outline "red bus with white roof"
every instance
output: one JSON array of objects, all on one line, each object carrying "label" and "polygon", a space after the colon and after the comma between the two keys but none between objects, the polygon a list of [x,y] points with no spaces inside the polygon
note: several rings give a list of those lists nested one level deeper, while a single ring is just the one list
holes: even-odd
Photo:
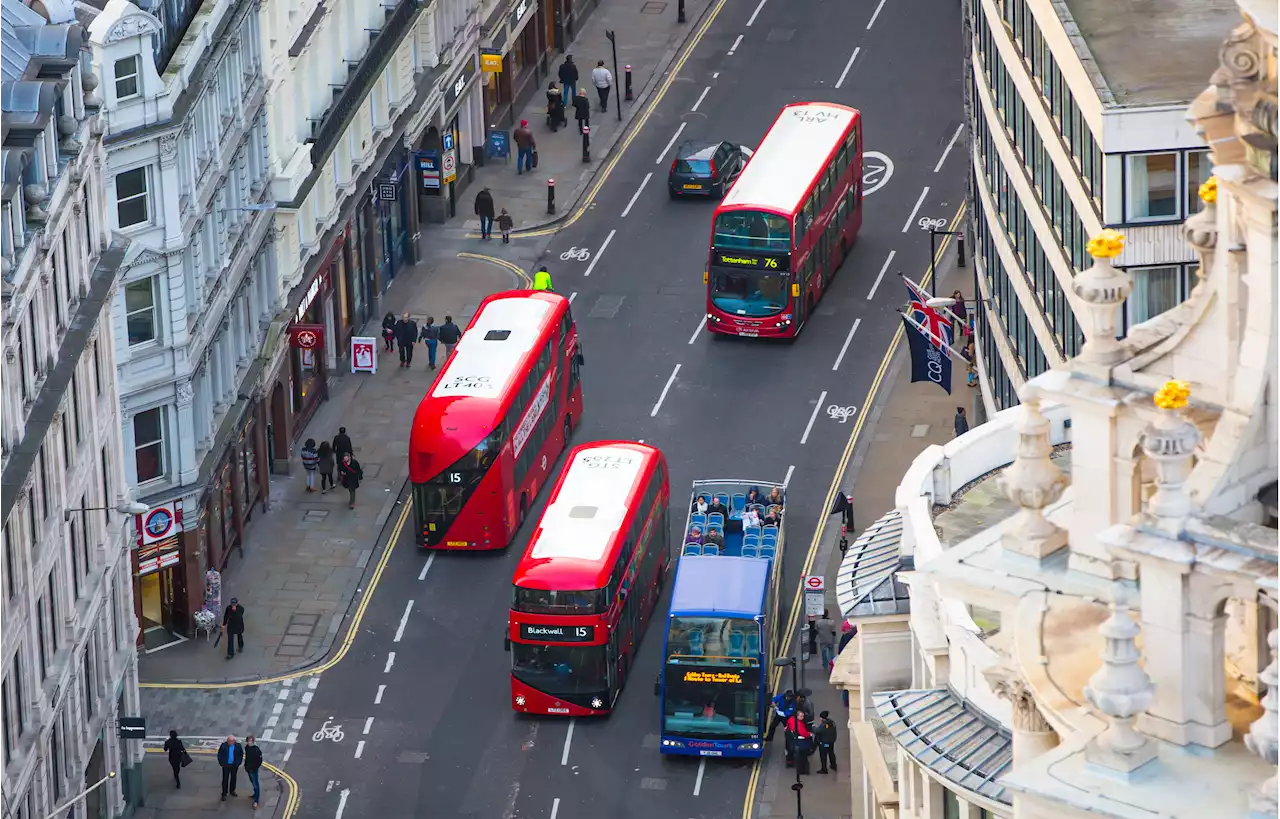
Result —
[{"label": "red bus with white roof", "polygon": [[707,286],[707,330],[715,333],[755,337],[796,337],[856,240],[862,217],[862,132],[860,111],[834,103],[797,103],[784,107],[748,164],[714,213],[708,266],[703,278]]},{"label": "red bus with white roof", "polygon": [[656,447],[612,440],[574,447],[549,503],[515,572],[506,646],[512,653],[512,709],[523,713],[583,716],[609,713],[632,668],[637,648],[658,600],[670,558],[668,515],[669,489],[665,458]]},{"label": "red bus with white roof", "polygon": [[498,549],[506,547],[521,524],[581,416],[583,405],[580,371],[583,361],[568,299],[548,291],[510,291],[493,294],[483,300],[453,353],[417,409],[410,434],[409,469],[418,546],[433,549]]}]

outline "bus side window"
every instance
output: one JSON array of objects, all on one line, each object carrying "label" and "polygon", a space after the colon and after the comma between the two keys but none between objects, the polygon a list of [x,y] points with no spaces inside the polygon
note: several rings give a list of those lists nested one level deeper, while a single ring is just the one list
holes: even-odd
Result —
[{"label": "bus side window", "polygon": [[580,372],[583,358],[580,352],[575,351],[570,362],[570,370],[569,383],[571,389],[578,384],[581,377]]},{"label": "bus side window", "polygon": [[838,176],[843,176],[848,164],[848,155],[847,148],[842,145],[838,153],[837,160],[837,172]]}]

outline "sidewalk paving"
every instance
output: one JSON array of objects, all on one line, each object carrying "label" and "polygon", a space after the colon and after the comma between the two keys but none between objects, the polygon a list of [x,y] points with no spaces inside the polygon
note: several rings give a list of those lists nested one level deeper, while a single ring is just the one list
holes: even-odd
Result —
[{"label": "sidewalk paving", "polygon": [[164,753],[150,750],[145,755],[142,768],[146,786],[145,805],[133,812],[133,819],[165,819],[170,816],[191,819],[216,816],[232,819],[236,817],[263,819],[284,819],[290,785],[265,766],[260,770],[261,802],[256,812],[252,806],[252,787],[243,769],[239,771],[237,789],[238,797],[228,797],[226,802],[221,801],[221,772],[213,752],[192,750],[192,763],[181,771],[182,788],[175,788],[170,766]]},{"label": "sidewalk paving", "polygon": [[[494,158],[477,170],[458,207],[458,216],[447,225],[448,229],[463,229],[478,236],[479,220],[473,213],[474,195],[487,186],[491,190],[497,210],[506,207],[514,220],[516,235],[569,219],[603,167],[612,159],[613,148],[626,133],[666,77],[684,43],[695,33],[713,0],[687,0],[687,23],[677,23],[673,8],[662,14],[644,13],[642,3],[624,3],[614,0],[597,7],[568,48],[580,70],[579,89],[585,89],[591,103],[590,130],[590,162],[582,162],[582,142],[570,108],[566,111],[570,123],[553,134],[546,124],[546,78],[514,121],[527,120],[537,144],[539,164],[535,170],[517,176],[517,158],[513,142],[509,162]],[[617,31],[618,72],[613,81],[622,94],[620,122],[616,112],[618,94],[611,95],[608,112],[601,113],[590,73],[600,58],[613,73],[611,46],[604,32]],[[547,179],[555,179],[556,213],[547,214]],[[625,101],[624,65],[632,65],[633,102]],[[551,65],[551,77],[555,77],[562,59]]]},{"label": "sidewalk paving", "polygon": [[[225,659],[225,642],[215,647],[210,639],[191,640],[142,657],[139,674],[144,683],[179,682],[221,683],[261,679],[316,663],[327,653],[343,629],[346,616],[376,549],[383,527],[394,522],[395,503],[407,476],[408,432],[417,405],[433,381],[424,346],[417,347],[412,369],[400,369],[395,353],[381,355],[377,374],[331,373],[329,398],[318,409],[298,441],[331,439],[340,426],[346,426],[365,475],[354,511],[347,508],[347,493],[340,489],[325,494],[305,492],[305,474],[297,462],[291,475],[272,475],[270,511],[257,513],[246,528],[243,556],[233,554],[222,576],[222,603],[238,598],[246,610],[245,651],[231,660]],[[448,313],[464,328],[480,301],[492,292],[520,287],[520,281],[507,269],[477,260],[452,257],[420,264],[398,276],[383,300],[398,315],[407,309],[419,323],[430,312],[440,324]],[[365,334],[377,336],[378,319]]]}]

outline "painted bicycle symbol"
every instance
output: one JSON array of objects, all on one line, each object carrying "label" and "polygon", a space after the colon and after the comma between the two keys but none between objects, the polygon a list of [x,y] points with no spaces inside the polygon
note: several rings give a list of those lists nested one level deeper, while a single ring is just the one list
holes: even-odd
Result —
[{"label": "painted bicycle symbol", "polygon": [[313,734],[312,738],[314,742],[319,742],[327,739],[335,742],[341,742],[345,737],[340,724],[330,725],[332,717],[328,720],[325,720],[320,729]]},{"label": "painted bicycle symbol", "polygon": [[944,230],[948,222],[943,218],[934,218],[922,217],[918,223],[920,228],[925,231],[932,230]]},{"label": "painted bicycle symbol", "polygon": [[853,405],[843,406],[833,404],[827,408],[827,414],[833,419],[839,420],[841,424],[845,423],[857,413],[857,407]]},{"label": "painted bicycle symbol", "polygon": [[585,247],[579,248],[575,246],[559,255],[562,261],[570,261],[570,260],[582,262],[589,260],[591,254],[589,249]]}]

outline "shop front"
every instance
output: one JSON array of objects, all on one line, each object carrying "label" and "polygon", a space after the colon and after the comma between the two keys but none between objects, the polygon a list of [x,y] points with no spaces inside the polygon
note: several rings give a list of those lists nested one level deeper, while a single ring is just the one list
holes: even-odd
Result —
[{"label": "shop front", "polygon": [[415,262],[414,235],[417,222],[416,197],[408,194],[414,175],[411,153],[401,148],[391,153],[369,192],[356,210],[366,215],[366,221],[373,226],[372,250],[375,273],[373,290],[375,298],[385,291],[399,273]]},{"label": "shop front", "polygon": [[488,50],[481,55],[484,87],[485,119],[488,128],[513,129],[518,125],[517,116],[527,102],[539,90],[541,78],[546,76],[544,32],[537,19],[541,15],[538,0],[516,0],[505,11],[507,18],[493,35]]},{"label": "shop front", "polygon": [[334,324],[333,314],[334,294],[332,282],[342,274],[339,269],[344,241],[341,237],[309,286],[287,330],[289,350],[288,357],[289,405],[291,440],[298,434],[323,400],[327,399],[327,375],[332,365],[329,359],[336,358]]},{"label": "shop front", "polygon": [[252,516],[256,504],[265,494],[262,451],[264,447],[259,434],[263,422],[259,414],[260,405],[255,405],[233,440],[232,446],[213,472],[201,506],[201,522],[204,532],[203,545],[207,551],[205,568],[224,569],[233,550],[242,546],[246,524]]},{"label": "shop front", "polygon": [[137,549],[131,551],[134,580],[135,614],[139,623],[139,647],[148,652],[159,650],[182,640],[187,631],[187,589],[183,561],[182,500],[178,499],[154,507],[144,514],[135,516]]}]

